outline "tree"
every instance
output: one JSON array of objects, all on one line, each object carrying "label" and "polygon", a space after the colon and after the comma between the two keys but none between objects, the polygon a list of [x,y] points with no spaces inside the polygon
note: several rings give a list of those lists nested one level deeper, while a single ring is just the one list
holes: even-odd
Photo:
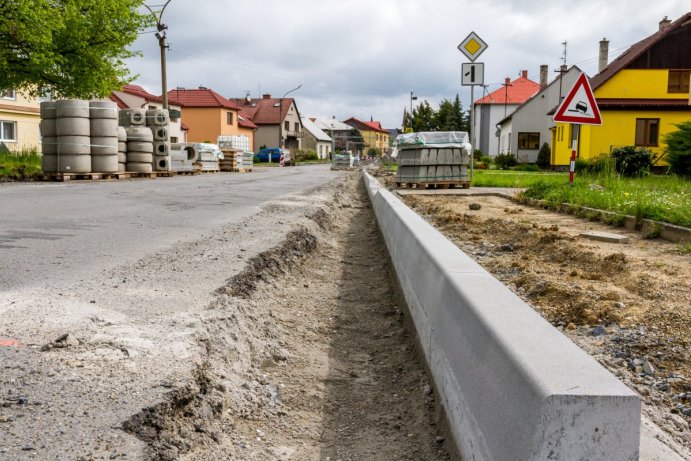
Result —
[{"label": "tree", "polygon": [[144,28],[152,24],[152,17],[137,10],[143,5],[143,0],[0,0],[0,88],[13,88],[35,97],[49,93],[55,96],[86,98],[97,96],[102,97],[119,88],[133,78],[123,60],[140,54],[127,48]]},{"label": "tree", "polygon": [[365,143],[363,137],[358,129],[353,127],[348,133],[347,144],[348,148],[353,149],[357,152],[361,152],[365,147]]},{"label": "tree", "polygon": [[435,113],[428,101],[425,100],[415,108],[412,110],[412,127],[414,132],[429,131],[434,130],[435,124]]},{"label": "tree", "polygon": [[665,155],[665,159],[670,165],[670,170],[674,173],[681,176],[691,177],[691,121],[686,121],[676,125],[678,129],[665,136],[664,140],[666,144]]},{"label": "tree", "polygon": [[551,151],[550,147],[547,143],[543,143],[538,153],[536,161],[537,165],[541,168],[546,168],[550,166],[551,160]]}]

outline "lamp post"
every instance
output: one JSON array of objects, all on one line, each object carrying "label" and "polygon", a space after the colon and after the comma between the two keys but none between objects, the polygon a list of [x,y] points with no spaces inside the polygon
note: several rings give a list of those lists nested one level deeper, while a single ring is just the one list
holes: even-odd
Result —
[{"label": "lamp post", "polygon": [[413,91],[411,91],[410,94],[410,116],[409,114],[410,128],[412,132],[413,126],[413,101],[418,99],[418,97],[414,95]]},{"label": "lamp post", "polygon": [[166,50],[168,46],[166,43],[166,31],[169,27],[162,23],[162,16],[167,6],[171,0],[167,0],[158,13],[154,12],[148,5],[144,5],[151,13],[156,23],[157,31],[155,35],[159,42],[161,57],[161,75],[162,97],[162,101],[163,109],[168,110],[167,77]]},{"label": "lamp post", "polygon": [[[282,100],[289,94],[300,89],[303,85],[301,84],[297,86],[297,87],[286,92],[279,101],[279,141],[278,145],[279,149],[283,147],[283,142],[284,142],[283,138],[282,127],[283,121],[281,118],[282,104]],[[269,157],[269,162],[270,160],[270,155]]]}]

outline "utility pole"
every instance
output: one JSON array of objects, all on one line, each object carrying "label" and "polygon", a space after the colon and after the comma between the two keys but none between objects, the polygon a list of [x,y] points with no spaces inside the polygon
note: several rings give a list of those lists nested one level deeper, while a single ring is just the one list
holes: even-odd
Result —
[{"label": "utility pole", "polygon": [[[302,83],[299,86],[286,92],[279,100],[278,114],[279,128],[279,140],[278,145],[279,149],[282,148],[284,143],[282,129],[283,121],[281,118],[282,106],[282,102],[286,97],[289,94],[300,89],[302,87]],[[270,160],[270,154],[269,156],[269,162]]]},{"label": "utility pole", "polygon": [[167,25],[162,23],[162,16],[167,6],[171,0],[167,0],[159,12],[155,12],[152,8],[147,5],[144,5],[151,13],[156,23],[157,31],[155,35],[159,42],[161,57],[161,75],[162,99],[163,109],[169,110],[167,90],[167,74],[166,51],[168,47],[166,43],[166,31],[169,27]]},{"label": "utility pole", "polygon": [[413,129],[413,101],[418,99],[418,97],[413,95],[415,94],[411,90],[410,95],[410,112],[409,119],[411,132]]},{"label": "utility pole", "polygon": [[510,81],[510,77],[507,77],[502,85],[503,86],[505,87],[505,104],[504,102],[505,112],[504,117],[508,116],[507,115],[508,94],[508,88],[509,86],[513,86]]}]

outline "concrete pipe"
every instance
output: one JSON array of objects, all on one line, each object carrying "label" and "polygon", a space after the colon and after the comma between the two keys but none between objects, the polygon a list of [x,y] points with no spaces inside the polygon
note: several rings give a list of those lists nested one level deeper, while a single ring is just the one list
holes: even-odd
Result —
[{"label": "concrete pipe", "polygon": [[61,155],[89,155],[91,151],[90,141],[90,137],[86,136],[62,136],[57,138],[57,153]]},{"label": "concrete pipe", "polygon": [[54,119],[57,117],[56,112],[56,101],[45,101],[40,103],[40,118],[44,120],[47,119]]},{"label": "concrete pipe", "polygon": [[170,156],[172,161],[186,161],[187,159],[187,155],[186,151],[178,149],[176,150],[171,148],[170,152]]},{"label": "concrete pipe", "polygon": [[125,142],[118,142],[118,152],[122,153],[126,153],[127,151],[127,143]]},{"label": "concrete pipe", "polygon": [[41,141],[41,150],[44,155],[52,155],[57,153],[57,147],[58,137],[43,137]]},{"label": "concrete pipe", "polygon": [[126,167],[127,171],[131,172],[142,173],[151,173],[153,170],[151,163],[139,163],[127,162]]},{"label": "concrete pipe", "polygon": [[170,157],[157,157],[155,160],[155,167],[156,171],[172,171]]},{"label": "concrete pipe", "polygon": [[44,119],[40,121],[40,132],[42,137],[57,137],[57,123],[55,118],[51,119]]},{"label": "concrete pipe", "polygon": [[91,155],[118,155],[118,144],[117,137],[97,137],[91,136]]},{"label": "concrete pipe", "polygon": [[91,173],[91,156],[87,155],[57,155],[58,163],[58,171],[68,173]]},{"label": "concrete pipe", "polygon": [[146,110],[146,121],[147,125],[166,126],[168,125],[170,120],[168,111],[164,109],[155,109],[151,110]]},{"label": "concrete pipe", "polygon": [[152,126],[151,129],[153,133],[153,137],[154,141],[159,141],[164,142],[169,140],[169,136],[168,127],[166,126]]},{"label": "concrete pipe", "polygon": [[153,135],[152,131],[148,128],[144,127],[128,127],[126,130],[128,142],[133,141],[153,142]]},{"label": "concrete pipe", "polygon": [[127,152],[154,153],[153,143],[149,142],[132,141],[128,141],[127,146]]},{"label": "concrete pipe", "polygon": [[56,125],[57,135],[61,137],[64,136],[90,136],[90,122],[88,118],[67,117],[57,118]]},{"label": "concrete pipe", "polygon": [[152,164],[153,160],[153,156],[151,153],[133,152],[129,152],[126,158],[128,163],[145,163]]},{"label": "concrete pipe", "polygon": [[115,119],[90,119],[90,132],[91,136],[102,137],[113,137],[117,139],[118,133],[118,121]]},{"label": "concrete pipe", "polygon": [[119,162],[118,165],[118,173],[122,173],[126,172],[126,164],[122,162]]},{"label": "concrete pipe", "polygon": [[90,115],[89,112],[89,102],[84,100],[70,99],[65,99],[63,100],[56,101],[56,114],[57,118],[69,117],[70,118],[81,118],[88,119]]},{"label": "concrete pipe", "polygon": [[124,109],[119,111],[119,124],[126,127],[135,126],[141,126],[145,124],[145,111],[142,109]]},{"label": "concrete pipe", "polygon": [[109,119],[118,120],[118,111],[117,104],[112,101],[106,101],[98,100],[96,101],[89,101],[89,110],[91,119]]},{"label": "concrete pipe", "polygon": [[119,154],[118,152],[118,162],[121,163],[126,163],[127,159],[127,157],[126,153],[124,153],[120,152]]},{"label": "concrete pipe", "polygon": [[154,153],[158,156],[169,156],[170,152],[170,144],[166,142],[154,142],[153,146],[154,148]]},{"label": "concrete pipe", "polygon": [[57,172],[58,163],[57,156],[53,155],[47,155],[45,153],[42,157],[42,172]]},{"label": "concrete pipe", "polygon": [[118,155],[100,155],[98,156],[91,156],[91,167],[93,172],[102,173],[114,173],[118,172]]},{"label": "concrete pipe", "polygon": [[127,140],[127,133],[126,128],[122,126],[118,126],[117,133],[118,141],[121,142],[126,142]]}]

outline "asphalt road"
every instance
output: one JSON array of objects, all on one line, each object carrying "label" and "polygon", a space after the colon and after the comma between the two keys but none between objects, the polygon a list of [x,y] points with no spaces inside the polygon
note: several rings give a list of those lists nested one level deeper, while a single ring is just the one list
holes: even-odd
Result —
[{"label": "asphalt road", "polygon": [[265,202],[320,185],[338,176],[324,164],[291,168],[257,168],[252,174],[225,173],[146,180],[124,180],[104,182],[44,183],[13,183],[0,185],[0,291],[55,287],[69,284],[164,248],[175,242],[193,239],[197,235],[220,225],[242,219],[258,211]]}]

